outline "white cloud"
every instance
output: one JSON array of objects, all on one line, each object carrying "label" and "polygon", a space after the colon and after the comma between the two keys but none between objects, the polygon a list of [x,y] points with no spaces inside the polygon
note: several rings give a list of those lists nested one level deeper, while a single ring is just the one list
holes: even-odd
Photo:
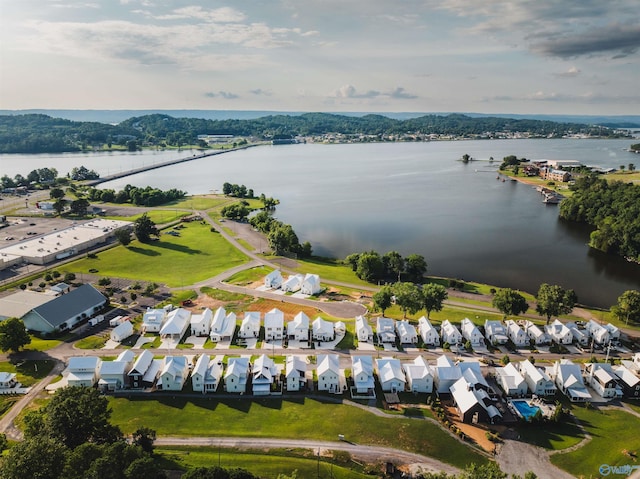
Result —
[{"label": "white cloud", "polygon": [[574,66],[571,67],[565,71],[558,73],[553,74],[557,77],[564,78],[576,77],[576,76],[580,75],[581,71],[580,69]]}]

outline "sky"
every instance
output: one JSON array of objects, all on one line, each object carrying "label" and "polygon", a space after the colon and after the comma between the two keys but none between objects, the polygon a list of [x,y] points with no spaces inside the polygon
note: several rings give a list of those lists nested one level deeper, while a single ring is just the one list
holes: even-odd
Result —
[{"label": "sky", "polygon": [[637,0],[239,0],[0,0],[0,109],[175,109],[358,112],[455,112],[608,115],[640,113],[640,11]]}]

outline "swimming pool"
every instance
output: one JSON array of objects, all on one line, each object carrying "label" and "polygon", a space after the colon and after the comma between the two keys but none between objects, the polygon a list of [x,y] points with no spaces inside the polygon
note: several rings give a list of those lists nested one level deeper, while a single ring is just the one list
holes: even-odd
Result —
[{"label": "swimming pool", "polygon": [[528,402],[524,400],[514,400],[510,402],[515,408],[521,417],[528,420],[536,415],[541,409],[537,406],[533,406]]}]

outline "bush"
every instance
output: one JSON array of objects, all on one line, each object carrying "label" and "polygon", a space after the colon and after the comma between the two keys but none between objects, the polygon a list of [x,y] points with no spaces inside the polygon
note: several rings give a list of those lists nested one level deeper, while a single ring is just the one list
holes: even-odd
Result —
[{"label": "bush", "polygon": [[504,355],[501,359],[501,363],[504,365],[506,365],[510,363],[510,359],[508,355]]},{"label": "bush", "polygon": [[46,283],[44,282],[40,282],[39,285],[40,288],[44,288],[46,285]]},{"label": "bush", "polygon": [[62,275],[61,274],[59,271],[56,270],[52,272],[52,274],[53,278],[57,279],[58,278]]},{"label": "bush", "polygon": [[27,285],[23,283],[24,284],[20,284],[20,286],[19,286],[21,290],[26,290],[27,286]]},{"label": "bush", "polygon": [[451,347],[449,342],[445,342],[443,345],[443,350],[450,350],[450,346]]},{"label": "bush", "polygon": [[64,275],[64,282],[69,283],[75,281],[76,277],[77,276],[73,273],[69,272]]},{"label": "bush", "polygon": [[52,280],[53,278],[51,274],[49,273],[48,273],[44,276],[44,280],[47,282],[53,281]]}]

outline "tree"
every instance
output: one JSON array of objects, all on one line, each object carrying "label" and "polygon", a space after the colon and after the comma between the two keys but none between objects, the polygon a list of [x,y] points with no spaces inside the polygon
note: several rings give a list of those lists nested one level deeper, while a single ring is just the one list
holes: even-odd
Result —
[{"label": "tree", "polygon": [[381,312],[384,317],[385,310],[389,308],[392,305],[393,293],[391,286],[385,285],[378,291],[373,294],[372,297],[376,310],[382,311]]},{"label": "tree", "polygon": [[514,315],[516,316],[527,311],[528,307],[528,304],[525,298],[518,292],[509,288],[505,288],[497,291],[493,298],[493,306],[503,313],[505,318],[509,315]]},{"label": "tree", "polygon": [[628,325],[629,319],[633,322],[640,322],[640,292],[636,290],[626,290],[619,298],[618,296],[617,304],[610,309],[617,319],[622,320]]},{"label": "tree", "polygon": [[53,209],[55,210],[58,215],[61,215],[64,210],[65,206],[66,208],[67,201],[61,198],[57,200],[56,200],[53,205]]},{"label": "tree", "polygon": [[349,255],[345,258],[345,262],[350,265],[354,273],[357,269],[358,262],[360,255],[359,253],[354,253]]},{"label": "tree", "polygon": [[300,254],[301,258],[310,258],[312,255],[313,251],[311,243],[308,240],[301,245]]},{"label": "tree", "polygon": [[424,307],[427,312],[427,317],[429,317],[431,311],[442,311],[444,301],[449,297],[446,289],[444,286],[434,283],[429,283],[422,288],[423,302]]},{"label": "tree", "polygon": [[551,317],[570,313],[577,302],[577,296],[573,290],[564,290],[561,286],[544,283],[540,285],[536,298],[536,311],[541,315],[546,316],[547,320],[547,324],[549,324]]},{"label": "tree", "polygon": [[65,192],[60,188],[52,188],[50,191],[50,198],[56,200],[63,198],[65,196]]},{"label": "tree", "polygon": [[124,246],[128,246],[131,242],[131,233],[129,229],[127,228],[120,228],[114,232],[114,236],[119,242],[121,244]]},{"label": "tree", "polygon": [[384,254],[382,258],[385,268],[388,274],[392,274],[397,275],[397,281],[400,282],[401,278],[401,274],[403,271],[405,266],[405,262],[402,256],[396,251],[391,251]]},{"label": "tree", "polygon": [[31,343],[31,337],[27,332],[23,321],[18,318],[10,318],[0,322],[0,349],[3,351],[11,351],[16,352],[24,346]]},{"label": "tree", "polygon": [[148,217],[147,213],[145,213],[137,219],[134,224],[134,233],[136,237],[140,242],[145,243],[149,243],[152,236],[159,237],[159,232],[155,223]]},{"label": "tree", "polygon": [[460,479],[507,479],[507,474],[501,471],[498,465],[494,462],[489,462],[482,465],[478,465],[474,463],[466,467],[464,471],[457,477]]},{"label": "tree", "polygon": [[358,258],[356,274],[359,278],[365,281],[372,282],[376,281],[382,278],[384,273],[384,265],[380,256],[377,252],[373,251],[361,253]]},{"label": "tree", "polygon": [[70,203],[70,213],[79,216],[83,216],[87,214],[87,210],[90,205],[89,201],[84,198],[80,198],[75,200]]},{"label": "tree", "polygon": [[65,283],[69,283],[75,281],[76,277],[75,273],[70,272],[66,272],[64,276],[64,279],[63,279]]},{"label": "tree", "polygon": [[629,171],[632,172],[636,170],[635,164],[631,163],[629,163],[627,168],[628,168]]},{"label": "tree", "polygon": [[394,294],[396,304],[400,307],[403,312],[403,317],[406,318],[407,312],[412,315],[418,312],[423,307],[423,298],[421,290],[416,284],[407,282],[398,282],[391,287]]},{"label": "tree", "polygon": [[148,453],[152,453],[154,448],[154,443],[156,439],[156,431],[152,429],[145,427],[141,427],[134,432],[132,436],[133,444],[140,446],[142,450]]},{"label": "tree", "polygon": [[62,473],[65,466],[66,454],[66,447],[57,440],[44,435],[40,437],[27,439],[14,445],[3,458],[0,464],[0,476],[4,479],[55,479],[63,477]]},{"label": "tree", "polygon": [[405,271],[411,281],[418,282],[418,283],[422,282],[423,277],[427,270],[427,264],[425,259],[423,256],[416,254],[412,254],[407,256],[405,260]]},{"label": "tree", "polygon": [[126,479],[166,479],[166,474],[152,457],[146,456],[134,460],[130,464],[124,471],[124,475]]}]

